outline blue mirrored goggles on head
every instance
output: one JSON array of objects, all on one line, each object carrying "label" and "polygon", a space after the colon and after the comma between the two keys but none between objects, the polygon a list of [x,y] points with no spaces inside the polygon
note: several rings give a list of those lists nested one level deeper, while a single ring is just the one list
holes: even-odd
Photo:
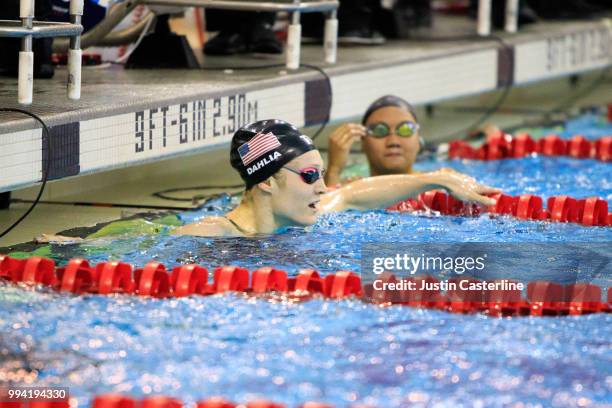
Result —
[{"label": "blue mirrored goggles on head", "polygon": [[[395,134],[400,137],[408,138],[411,137],[417,133],[419,129],[419,124],[411,121],[405,121],[398,124],[395,129]],[[367,126],[367,131],[368,135],[377,138],[383,138],[389,136],[391,133],[391,129],[388,124],[383,122],[374,123]]]}]

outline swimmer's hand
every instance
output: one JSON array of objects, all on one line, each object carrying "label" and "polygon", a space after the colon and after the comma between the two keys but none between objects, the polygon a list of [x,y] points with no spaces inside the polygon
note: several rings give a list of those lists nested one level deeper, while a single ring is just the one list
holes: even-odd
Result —
[{"label": "swimmer's hand", "polygon": [[71,243],[76,242],[83,241],[83,239],[79,237],[68,237],[59,235],[47,234],[42,234],[34,238],[35,243]]},{"label": "swimmer's hand", "polygon": [[366,128],[359,124],[351,123],[347,123],[336,129],[329,137],[328,169],[325,178],[326,185],[335,185],[340,183],[340,175],[347,163],[352,145],[357,141],[366,136],[367,132]]},{"label": "swimmer's hand", "polygon": [[489,206],[495,204],[496,200],[485,195],[502,192],[499,189],[478,183],[474,178],[458,172],[443,170],[432,173],[439,181],[440,185],[456,198],[462,201],[479,203]]}]

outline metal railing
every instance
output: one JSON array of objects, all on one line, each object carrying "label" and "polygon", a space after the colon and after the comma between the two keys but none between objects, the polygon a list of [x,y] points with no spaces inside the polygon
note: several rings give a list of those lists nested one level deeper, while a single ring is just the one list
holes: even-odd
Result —
[{"label": "metal railing", "polygon": [[[297,1],[293,0],[275,1],[227,0],[134,0],[122,2],[116,5],[102,22],[83,35],[83,48],[96,45],[117,45],[123,42],[127,43],[137,38],[141,27],[147,26],[144,22],[139,24],[138,30],[130,28],[119,33],[110,33],[139,3],[151,7],[153,11],[142,20],[153,18],[155,12],[161,13],[166,12],[162,7],[199,7],[203,8],[248,11],[286,12],[291,13],[291,22],[288,32],[286,52],[286,64],[288,69],[297,69],[300,64],[301,31],[300,18],[301,13],[316,12],[322,12],[326,14],[326,19],[324,33],[324,59],[326,63],[333,64],[337,61],[337,35],[338,29],[337,10],[340,3],[336,0]],[[68,42],[60,40],[53,43],[54,52],[65,52],[68,48]]]},{"label": "metal railing", "polygon": [[301,30],[300,17],[301,13],[316,12],[326,12],[326,19],[324,31],[324,58],[326,63],[333,64],[337,61],[337,39],[338,29],[337,10],[340,2],[336,0],[302,1],[296,0],[274,1],[224,0],[134,0],[138,3],[150,6],[174,6],[199,7],[213,9],[218,9],[248,11],[289,12],[291,16],[291,21],[288,30],[286,53],[286,65],[288,69],[298,69],[300,65],[301,37]]},{"label": "metal railing", "polygon": [[[491,33],[491,22],[492,0],[479,0],[478,5],[478,12],[477,31],[480,36],[489,36]],[[509,33],[516,33],[518,29],[519,0],[506,0],[505,13],[504,30]]]},{"label": "metal railing", "polygon": [[70,37],[68,53],[68,73],[67,94],[69,99],[76,100],[80,99],[81,87],[81,67],[82,51],[80,47],[80,37],[83,30],[81,19],[83,14],[84,0],[70,0],[70,23],[50,22],[44,22],[34,21],[34,0],[20,0],[20,21],[6,20],[0,20],[0,37],[12,37],[21,38],[21,49],[19,53],[18,82],[18,103],[28,105],[33,102],[33,86],[34,54],[32,50],[32,42],[34,38],[53,37]]}]

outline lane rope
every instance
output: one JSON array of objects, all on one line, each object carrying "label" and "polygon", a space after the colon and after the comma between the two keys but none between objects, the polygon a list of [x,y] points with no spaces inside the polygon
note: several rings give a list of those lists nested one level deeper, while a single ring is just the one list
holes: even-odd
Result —
[{"label": "lane rope", "polygon": [[[323,276],[313,269],[302,269],[294,276],[289,276],[286,271],[270,267],[263,267],[253,271],[237,266],[221,266],[213,270],[211,283],[208,269],[197,264],[178,265],[169,270],[160,262],[149,262],[143,268],[117,261],[103,262],[93,265],[86,260],[78,258],[70,260],[66,265],[58,267],[53,260],[41,257],[18,259],[0,254],[0,278],[13,283],[29,285],[42,285],[59,292],[106,295],[117,294],[144,296],[155,298],[173,298],[197,295],[205,296],[233,292],[239,292],[254,296],[262,296],[273,293],[281,293],[295,300],[307,300],[313,297],[332,299],[354,298],[377,304],[389,305],[393,304],[466,314],[481,313],[495,317],[528,316],[561,316],[611,312],[612,288],[608,288],[606,301],[602,300],[602,287],[589,283],[577,283],[564,286],[550,281],[532,281],[527,284],[526,297],[520,289],[507,289],[509,283],[518,282],[510,279],[500,279],[491,282],[499,284],[492,290],[462,288],[459,284],[452,290],[421,290],[421,281],[432,283],[440,282],[435,277],[426,275],[399,279],[388,273],[381,274],[377,285],[373,283],[363,283],[360,276],[353,272],[345,270]],[[409,281],[415,282],[413,290],[379,290],[383,283],[405,283]],[[469,276],[450,280],[466,279],[473,283],[482,282]]]},{"label": "lane rope", "polygon": [[386,209],[390,211],[407,212],[434,211],[443,215],[458,216],[477,216],[484,213],[499,216],[511,216],[523,220],[560,222],[565,223],[574,223],[590,227],[607,227],[612,226],[612,215],[608,208],[608,202],[604,199],[597,197],[592,197],[580,199],[567,196],[554,196],[547,199],[545,208],[544,199],[536,195],[526,194],[515,196],[503,194],[495,194],[490,196],[496,199],[496,204],[486,207],[475,204],[468,204],[453,197],[445,192],[435,190],[420,194],[416,199],[409,198]]},{"label": "lane rope", "polygon": [[550,134],[537,141],[532,138],[528,133],[520,133],[515,135],[507,134],[502,131],[498,131],[489,135],[486,140],[481,146],[476,148],[462,140],[456,140],[448,143],[448,158],[453,159],[488,160],[499,160],[513,158],[521,158],[533,155],[539,155],[556,157],[561,156],[566,156],[578,159],[594,159],[606,162],[612,161],[612,136],[605,136],[593,141],[587,139],[582,135],[576,135],[569,139],[563,139],[558,135]]}]

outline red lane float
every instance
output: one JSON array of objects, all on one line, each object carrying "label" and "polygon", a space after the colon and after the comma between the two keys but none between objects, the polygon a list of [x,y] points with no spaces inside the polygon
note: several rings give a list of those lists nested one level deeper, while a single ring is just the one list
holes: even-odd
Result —
[{"label": "red lane float", "polygon": [[32,401],[4,401],[0,402],[0,408],[70,408],[70,404],[68,400],[62,401],[38,401],[34,400]]},{"label": "red lane float", "polygon": [[49,259],[40,257],[32,257],[26,260],[19,260],[0,255],[0,278],[5,278],[14,282],[20,282],[30,284],[34,284],[55,285],[56,281],[55,270],[55,262]]},{"label": "red lane float", "polygon": [[213,397],[205,400],[200,401],[196,403],[196,408],[235,408],[236,405],[222,398],[217,397]]},{"label": "red lane float", "polygon": [[95,268],[96,274],[96,279],[94,292],[100,294],[123,293],[128,294],[133,292],[135,287],[134,281],[132,279],[132,266],[126,263],[115,261],[98,263]]},{"label": "red lane float", "polygon": [[70,404],[68,400],[63,400],[65,401],[30,401],[29,403],[25,404],[24,403],[24,408],[70,408]]},{"label": "red lane float", "polygon": [[[19,260],[0,254],[0,278],[17,283],[31,283],[42,284],[59,291],[68,291],[76,294],[93,293],[106,295],[116,293],[162,298],[195,295],[207,295],[231,291],[256,294],[275,292],[287,293],[299,300],[317,295],[332,299],[352,297],[382,305],[395,304],[448,311],[454,313],[483,313],[493,316],[543,316],[578,315],[594,313],[609,313],[612,309],[612,289],[608,289],[606,302],[602,302],[602,291],[600,287],[586,283],[577,283],[565,287],[548,281],[536,281],[528,283],[525,300],[520,290],[502,291],[486,291],[461,288],[460,281],[465,280],[474,283],[480,283],[477,279],[466,277],[448,279],[458,288],[451,288],[444,294],[440,289],[440,281],[432,276],[420,276],[398,279],[392,274],[385,272],[375,280],[380,286],[370,283],[363,285],[360,277],[351,271],[342,271],[322,277],[317,271],[310,269],[300,270],[296,277],[289,278],[284,270],[264,267],[253,271],[251,277],[248,269],[231,266],[215,268],[213,283],[209,285],[207,269],[198,265],[182,265],[173,268],[170,275],[163,264],[150,262],[143,268],[134,269],[131,265],[118,262],[105,262],[92,267],[84,259],[71,259],[65,267],[50,269],[54,264],[52,260],[38,257]],[[112,408],[117,404],[131,404],[108,395],[97,402],[100,408]],[[383,285],[412,285],[410,290],[384,290]],[[162,404],[156,400],[147,404]],[[152,405],[148,408],[160,408]]]},{"label": "red lane float", "polygon": [[600,139],[595,142],[595,158],[602,161],[608,161],[612,160],[612,136],[607,136]]},{"label": "red lane float", "polygon": [[143,399],[140,403],[139,408],[183,408],[183,403],[176,399],[168,397],[162,396],[153,396]]},{"label": "red lane float", "polygon": [[325,288],[324,292],[325,296],[334,299],[343,298],[349,296],[353,296],[361,297],[362,293],[361,281],[360,277],[349,271],[340,271],[335,274],[327,275],[324,280]]},{"label": "red lane float", "polygon": [[[415,290],[404,290],[399,299],[390,293],[374,289],[372,285],[366,285],[364,298],[372,303],[387,304],[395,303],[415,307],[443,310],[453,313],[467,314],[482,313],[495,317],[530,316],[551,316],[582,315],[594,313],[610,313],[611,309],[612,288],[609,288],[607,302],[601,302],[601,288],[595,285],[584,283],[571,284],[565,287],[556,283],[545,281],[538,281],[530,282],[527,287],[527,299],[522,298],[521,290],[495,290],[491,291],[463,289],[458,281],[466,280],[476,284],[481,281],[469,277],[449,279],[449,283],[453,282],[457,284],[456,288],[449,289],[445,295],[437,289],[429,290],[419,290],[422,280],[430,284],[439,282],[436,278],[429,276],[422,276],[415,278],[409,278],[403,280],[415,282]],[[398,280],[391,274],[381,275],[381,281],[394,283]],[[511,280],[505,280],[509,282],[518,282]]]},{"label": "red lane float", "polygon": [[592,142],[591,142],[581,135],[576,135],[569,140],[568,149],[567,154],[572,157],[581,159],[585,159],[590,157],[593,146]]},{"label": "red lane float", "polygon": [[[370,301],[374,303],[378,303],[382,304],[389,303],[399,303],[402,301],[399,297],[400,292],[396,291],[392,291],[379,289],[374,286],[373,283],[367,283],[363,288],[363,296]],[[395,276],[388,272],[384,272],[379,276],[378,280],[380,284],[390,284],[394,285],[397,284],[397,280]]]},{"label": "red lane float", "polygon": [[584,204],[583,213],[581,217],[581,223],[584,225],[594,226],[599,225],[612,225],[610,217],[611,214],[608,213],[608,205],[607,201],[595,197],[591,197],[584,200]]},{"label": "red lane float", "polygon": [[170,278],[170,283],[175,297],[182,297],[197,294],[205,294],[207,290],[208,274],[208,270],[200,266],[193,264],[183,265],[173,268]]},{"label": "red lane float", "polygon": [[542,213],[543,209],[542,198],[532,195],[526,194],[518,197],[518,200],[515,214],[517,218],[522,219],[537,219]]},{"label": "red lane float", "polygon": [[458,285],[462,279],[474,283],[480,282],[476,279],[468,277],[463,278],[459,277],[453,277],[448,281],[457,285],[457,289],[452,289],[447,292],[449,301],[448,310],[454,313],[458,313],[469,314],[486,310],[487,308],[485,304],[485,292],[481,290],[469,290],[463,289]]},{"label": "red lane float", "polygon": [[168,297],[170,294],[170,281],[169,276],[164,265],[156,262],[149,262],[144,268],[135,270],[134,275],[135,286],[138,294],[142,296],[150,296],[159,298]]},{"label": "red lane float", "polygon": [[51,285],[55,284],[55,273],[54,275],[55,263],[51,260],[40,257],[33,257],[26,260],[21,276],[17,279],[25,283]]},{"label": "red lane float", "polygon": [[214,274],[214,281],[212,289],[214,293],[221,293],[229,291],[244,291],[248,288],[249,276],[248,270],[239,267],[229,266],[224,266],[215,269]]},{"label": "red lane float", "polygon": [[569,315],[578,315],[598,313],[604,305],[601,301],[602,292],[600,287],[598,286],[586,283],[579,283],[575,284],[569,285],[565,288],[565,301],[569,303]]},{"label": "red lane float", "polygon": [[527,289],[527,298],[530,304],[530,314],[533,316],[547,316],[566,315],[568,309],[564,301],[563,291],[563,287],[558,284],[546,281],[535,281],[529,283]]},{"label": "red lane float", "polygon": [[[498,317],[511,317],[520,315],[524,316],[529,314],[529,306],[523,301],[521,291],[519,290],[495,290],[485,292],[485,298],[486,312],[489,316]],[[515,283],[517,281],[511,280],[508,281]]]},{"label": "red lane float", "polygon": [[428,191],[419,195],[419,199],[422,203],[425,208],[436,209],[434,210],[443,213],[448,213],[448,195],[443,192],[439,191]]},{"label": "red lane float", "polygon": [[13,276],[14,272],[19,270],[22,266],[25,260],[15,259],[4,255],[0,255],[0,277],[9,280],[13,280]]},{"label": "red lane float", "polygon": [[80,294],[88,291],[94,286],[94,269],[91,268],[88,261],[81,259],[71,259],[65,267],[61,267],[56,269],[57,279],[56,288],[60,291],[65,291]]},{"label": "red lane float", "polygon": [[136,408],[137,402],[135,399],[121,395],[117,394],[102,394],[104,395],[99,395],[94,398],[91,404],[92,408]]},{"label": "red lane float", "polygon": [[571,216],[576,212],[577,200],[567,196],[550,197],[547,204],[550,214],[551,220],[559,222],[569,222],[572,217]]},{"label": "red lane float", "polygon": [[324,282],[317,271],[310,269],[303,269],[298,272],[297,278],[288,278],[288,285],[289,291],[304,294],[324,294],[325,290]]},{"label": "red lane float", "polygon": [[386,209],[392,211],[407,212],[420,211],[425,210],[425,208],[420,200],[417,200],[410,198],[408,200],[402,201],[391,206]]},{"label": "red lane float", "polygon": [[563,222],[576,223],[585,226],[612,226],[612,213],[608,212],[608,201],[595,197],[583,199],[577,199],[567,196],[550,197],[547,201],[547,209],[543,208],[543,198],[533,195],[526,194],[519,196],[512,196],[504,194],[495,194],[490,197],[497,199],[494,205],[487,207],[478,206],[474,204],[466,204],[441,191],[429,191],[418,196],[417,200],[409,199],[386,209],[390,211],[409,212],[424,210],[433,210],[445,215],[452,215],[475,216],[487,211],[492,214],[513,216],[525,220],[549,220],[557,222]]},{"label": "red lane float", "polygon": [[519,198],[507,195],[501,194],[496,194],[491,197],[495,198],[496,202],[493,206],[488,207],[488,211],[495,214],[506,215],[513,215],[517,213],[518,205]]},{"label": "red lane float", "polygon": [[400,294],[401,304],[413,307],[424,308],[440,308],[445,306],[445,299],[441,298],[439,289],[420,289],[423,287],[431,287],[438,284],[440,282],[435,277],[429,276],[417,276],[413,278],[404,278],[403,281],[407,283],[411,281],[414,285],[414,290],[401,291]]},{"label": "red lane float", "polygon": [[529,134],[526,133],[516,134],[511,143],[511,153],[510,157],[515,158],[520,158],[531,154],[536,151],[536,142],[531,138]]},{"label": "red lane float", "polygon": [[254,401],[246,404],[246,408],[286,408],[286,406],[282,404],[275,403],[270,401]]},{"label": "red lane float", "polygon": [[486,142],[476,149],[463,140],[453,141],[449,143],[448,157],[452,159],[497,160],[509,158],[521,158],[535,153],[547,156],[567,156],[579,159],[593,158],[602,161],[612,161],[612,136],[605,136],[592,142],[581,135],[576,135],[569,139],[564,139],[554,134],[548,135],[537,141],[531,138],[529,134],[521,133],[514,136],[496,132],[487,137]]},{"label": "red lane float", "polygon": [[504,157],[508,157],[511,152],[512,144],[512,137],[503,133],[504,132],[498,131],[500,132],[495,132],[488,137],[487,144],[481,147],[482,149],[482,153],[476,156],[484,156],[484,160],[495,160],[500,159]]},{"label": "red lane float", "polygon": [[557,135],[548,135],[541,139],[536,143],[536,152],[540,153],[546,156],[561,156],[566,155],[567,151],[568,144],[566,140],[562,139]]},{"label": "red lane float", "polygon": [[[152,396],[139,401],[131,397],[114,394],[106,394],[95,396],[91,404],[91,408],[182,408],[186,405],[181,401],[174,398],[163,396]],[[240,404],[236,404],[221,397],[212,397],[206,399],[200,400],[195,404],[195,408],[286,408],[286,405],[266,400],[258,400]],[[334,408],[333,405],[311,401],[299,405],[300,408]],[[54,408],[56,407],[44,402],[39,408]],[[68,401],[65,405],[57,406],[57,408],[68,408]],[[17,402],[16,408],[23,408]],[[357,406],[352,407],[357,408]]]},{"label": "red lane float", "polygon": [[285,292],[288,291],[287,272],[268,267],[260,268],[253,272],[251,286],[253,293],[263,293],[273,291]]}]

